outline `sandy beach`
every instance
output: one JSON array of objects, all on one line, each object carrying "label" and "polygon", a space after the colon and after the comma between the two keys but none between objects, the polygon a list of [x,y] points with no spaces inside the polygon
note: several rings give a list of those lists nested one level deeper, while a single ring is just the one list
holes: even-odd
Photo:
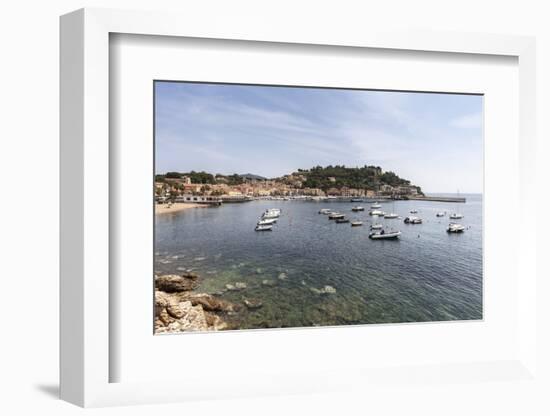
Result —
[{"label": "sandy beach", "polygon": [[155,204],[155,214],[171,213],[176,212],[182,211],[187,209],[208,207],[207,204],[183,203],[175,203],[171,204]]}]

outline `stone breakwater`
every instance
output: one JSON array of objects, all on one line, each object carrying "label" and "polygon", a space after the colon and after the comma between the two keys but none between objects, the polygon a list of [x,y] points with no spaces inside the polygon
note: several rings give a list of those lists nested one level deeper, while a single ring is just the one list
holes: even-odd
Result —
[{"label": "stone breakwater", "polygon": [[211,331],[231,329],[223,316],[236,313],[240,310],[241,306],[227,301],[206,293],[196,293],[192,291],[198,287],[199,275],[189,272],[181,275],[169,275],[155,276],[155,334],[197,331]]}]

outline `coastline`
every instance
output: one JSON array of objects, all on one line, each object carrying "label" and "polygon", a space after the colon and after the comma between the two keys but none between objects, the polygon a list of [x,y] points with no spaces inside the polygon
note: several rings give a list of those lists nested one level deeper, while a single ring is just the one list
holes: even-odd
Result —
[{"label": "coastline", "polygon": [[185,203],[173,203],[169,208],[168,205],[170,204],[155,204],[155,215],[178,212],[189,209],[194,208],[199,208],[208,207],[208,204]]}]

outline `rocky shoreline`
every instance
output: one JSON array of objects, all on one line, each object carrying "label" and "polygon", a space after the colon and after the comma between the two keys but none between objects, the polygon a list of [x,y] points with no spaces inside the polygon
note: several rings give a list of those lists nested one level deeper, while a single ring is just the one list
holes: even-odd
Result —
[{"label": "rocky shoreline", "polygon": [[174,333],[194,331],[217,331],[217,330],[232,329],[223,317],[236,313],[241,309],[241,305],[232,303],[207,293],[195,293],[200,277],[195,273],[187,272],[180,275],[171,274],[155,276],[155,334]]},{"label": "rocky shoreline", "polygon": [[[252,313],[264,307],[262,300],[252,297],[244,296],[239,300],[230,301],[222,298],[225,293],[232,292],[246,292],[248,285],[243,282],[228,283],[223,290],[211,293],[205,293],[195,290],[199,287],[200,277],[197,273],[187,271],[180,274],[155,275],[155,334],[176,333],[198,331],[214,331],[234,329],[240,329],[237,323],[248,313]],[[260,286],[271,287],[277,284],[277,280],[283,281],[288,278],[287,273],[280,273],[277,279],[262,279]],[[336,289],[327,285],[320,289],[309,287],[312,292],[318,295],[330,295],[336,293]]]}]

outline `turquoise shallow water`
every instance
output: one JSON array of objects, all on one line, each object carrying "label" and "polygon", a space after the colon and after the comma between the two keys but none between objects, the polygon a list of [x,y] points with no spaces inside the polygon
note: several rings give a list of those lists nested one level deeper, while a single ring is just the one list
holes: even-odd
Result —
[{"label": "turquoise shallow water", "polygon": [[[256,201],[239,204],[226,204],[218,208],[198,208],[156,217],[155,273],[176,273],[190,269],[202,275],[199,291],[213,293],[221,292],[228,283],[245,282],[248,288],[236,292],[226,291],[222,297],[238,303],[246,299],[258,299],[264,304],[261,308],[226,317],[239,328],[260,328],[355,324],[413,322],[482,319],[482,195],[465,195],[467,203],[458,205],[459,211],[465,215],[461,221],[468,229],[462,234],[449,234],[445,231],[449,221],[447,217],[436,219],[436,213],[443,210],[449,213],[456,208],[457,204],[416,201],[401,201],[382,203],[382,211],[396,211],[402,218],[408,215],[410,210],[416,209],[425,222],[420,225],[406,225],[402,219],[374,220],[403,231],[398,241],[372,241],[368,237],[371,218],[367,212],[370,203],[364,202],[366,212],[352,213],[351,207],[358,204],[347,202],[274,201]],[[272,232],[255,232],[254,227],[261,213],[271,207],[282,208],[282,215]],[[317,212],[322,208],[335,209],[346,214],[351,219],[362,219],[363,227],[352,227],[348,224],[337,224]],[[336,289],[335,294],[319,294],[318,290],[328,285]]]}]

